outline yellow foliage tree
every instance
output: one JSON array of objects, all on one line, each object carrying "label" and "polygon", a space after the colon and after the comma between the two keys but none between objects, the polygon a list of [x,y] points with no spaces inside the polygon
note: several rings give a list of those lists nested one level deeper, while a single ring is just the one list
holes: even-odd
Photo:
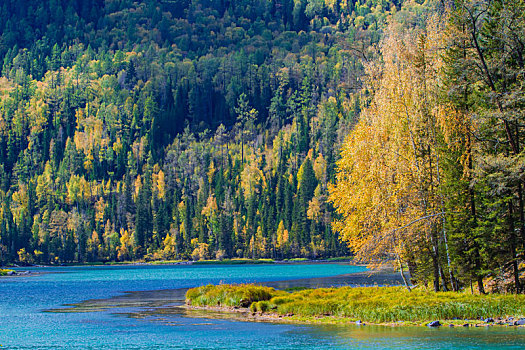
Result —
[{"label": "yellow foliage tree", "polygon": [[128,232],[128,231],[121,228],[120,233],[120,246],[117,247],[117,256],[118,260],[123,261],[132,259],[131,258],[130,253],[132,250],[132,238]]},{"label": "yellow foliage tree", "polygon": [[371,262],[391,258],[397,261],[402,273],[403,261],[410,259],[414,263],[412,250],[419,246],[420,251],[429,251],[434,269],[434,288],[438,290],[440,276],[438,235],[442,226],[442,200],[439,193],[440,177],[438,126],[436,115],[440,107],[439,94],[441,59],[440,54],[441,40],[438,21],[430,21],[426,31],[415,30],[405,34],[395,24],[391,24],[382,46],[383,66],[371,65],[368,70],[375,93],[368,108],[364,110],[358,123],[344,144],[341,151],[342,157],[338,163],[337,184],[330,187],[330,199],[342,218],[334,223],[334,227],[353,250],[359,259]]},{"label": "yellow foliage tree", "polygon": [[282,219],[279,223],[277,230],[277,237],[276,248],[281,249],[288,243],[289,235],[288,230],[285,229]]}]

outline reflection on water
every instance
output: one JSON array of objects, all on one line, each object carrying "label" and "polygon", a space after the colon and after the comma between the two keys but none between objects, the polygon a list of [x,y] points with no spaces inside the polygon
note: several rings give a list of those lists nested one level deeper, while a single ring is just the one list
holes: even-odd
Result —
[{"label": "reflection on water", "polygon": [[346,274],[334,276],[322,277],[316,277],[290,280],[266,282],[262,284],[279,289],[284,289],[301,287],[312,288],[320,288],[346,286],[369,286],[373,285],[384,286],[388,286],[403,285],[402,277],[398,274],[385,270],[384,271],[371,274],[370,272],[359,272],[351,274]]},{"label": "reflection on water", "polygon": [[453,328],[443,327],[439,329],[413,326],[409,327],[360,326],[351,325],[347,326],[322,326],[318,327],[319,334],[330,334],[338,339],[340,344],[352,348],[416,349],[523,349],[525,342],[525,333],[523,329],[490,327],[470,328],[457,327]]}]

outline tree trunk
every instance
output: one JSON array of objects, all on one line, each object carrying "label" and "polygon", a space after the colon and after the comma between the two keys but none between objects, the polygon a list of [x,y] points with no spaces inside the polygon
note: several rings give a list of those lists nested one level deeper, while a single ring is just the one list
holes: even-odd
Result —
[{"label": "tree trunk", "polygon": [[[434,291],[437,292],[440,290],[440,271],[438,255],[438,251],[436,247],[434,246],[433,248],[434,252],[432,253],[433,273],[434,281],[433,279]],[[431,243],[434,244],[434,242]]]},{"label": "tree trunk", "polygon": [[[519,228],[522,242],[523,254],[524,259],[525,257],[525,217],[523,197],[523,190],[522,181],[518,183],[518,191],[519,209],[518,207],[519,212],[520,224]],[[520,147],[519,128],[517,124],[515,125],[516,137],[516,149],[518,153],[521,152]]]},{"label": "tree trunk", "polygon": [[244,164],[244,129],[242,130],[241,139],[241,164]]},{"label": "tree trunk", "polygon": [[410,293],[411,291],[411,289],[404,274],[404,271],[402,266],[400,263],[400,273],[405,286]]},{"label": "tree trunk", "polygon": [[523,195],[523,191],[521,183],[518,186],[518,190],[519,210],[520,224],[519,229],[522,243],[523,253],[522,252],[524,259],[525,257],[525,223],[524,210]]},{"label": "tree trunk", "polygon": [[[474,247],[475,271],[476,278],[480,294],[485,294],[482,274],[480,273],[482,264],[481,263],[481,258],[478,244],[476,240],[476,237],[472,237]],[[477,224],[477,219],[474,189],[470,185],[469,187],[469,191],[470,209],[473,220],[475,227]],[[471,180],[471,174],[473,170],[472,149],[470,134],[470,127],[467,134],[467,151],[469,159],[468,161],[469,171],[469,185]],[[472,289],[472,282],[471,287]]]},{"label": "tree trunk", "polygon": [[508,205],[508,213],[510,240],[510,250],[512,262],[513,272],[514,277],[515,287],[516,294],[520,293],[521,289],[519,278],[519,273],[517,260],[516,253],[516,239],[515,228],[513,218],[513,207],[512,200],[509,200]]},{"label": "tree trunk", "polygon": [[399,256],[400,255],[396,253],[396,256],[400,271],[400,274],[404,283],[405,286],[410,293],[411,291],[411,289],[404,274],[404,271],[403,266],[401,260]]},{"label": "tree trunk", "polygon": [[[447,283],[446,279],[445,274],[442,267],[440,265],[440,273],[442,284],[442,288],[444,292],[448,291]],[[451,284],[452,286],[452,281]]]},{"label": "tree trunk", "polygon": [[485,290],[484,289],[483,279],[482,276],[478,275],[477,277],[478,289],[481,295],[482,294],[486,294]]},{"label": "tree trunk", "polygon": [[440,286],[439,269],[439,263],[438,265],[437,260],[433,255],[433,261],[434,279],[433,283],[434,287],[434,291],[437,292],[440,290]]}]

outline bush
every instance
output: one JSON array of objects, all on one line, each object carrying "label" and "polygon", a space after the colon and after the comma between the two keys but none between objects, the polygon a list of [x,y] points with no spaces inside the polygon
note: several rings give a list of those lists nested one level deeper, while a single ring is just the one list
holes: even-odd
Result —
[{"label": "bush", "polygon": [[257,312],[257,303],[259,302],[252,302],[252,304],[250,306],[250,311],[253,313]]},{"label": "bush", "polygon": [[287,294],[282,291],[277,291],[273,288],[246,284],[240,285],[219,285],[217,286],[209,285],[201,287],[189,289],[186,294],[187,303],[197,306],[215,306],[238,307],[247,307],[251,306],[253,302],[266,301],[277,295]]},{"label": "bush", "polygon": [[263,313],[268,311],[270,309],[270,305],[268,301],[260,301],[254,304],[256,304],[256,311]]}]

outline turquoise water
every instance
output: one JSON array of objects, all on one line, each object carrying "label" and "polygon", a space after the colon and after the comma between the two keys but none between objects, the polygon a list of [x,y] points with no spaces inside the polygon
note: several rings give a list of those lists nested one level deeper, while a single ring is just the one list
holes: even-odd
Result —
[{"label": "turquoise water", "polygon": [[184,291],[179,289],[211,283],[263,282],[329,276],[363,271],[363,267],[335,264],[306,264],[302,265],[129,266],[37,268],[38,272],[53,272],[36,276],[0,279],[0,349],[346,349],[350,348],[375,349],[469,349],[488,348],[523,349],[525,342],[525,329],[508,328],[472,329],[455,328],[429,329],[418,327],[405,328],[342,326],[325,327],[243,322],[226,319],[210,319],[178,309],[165,307],[179,303]]}]

